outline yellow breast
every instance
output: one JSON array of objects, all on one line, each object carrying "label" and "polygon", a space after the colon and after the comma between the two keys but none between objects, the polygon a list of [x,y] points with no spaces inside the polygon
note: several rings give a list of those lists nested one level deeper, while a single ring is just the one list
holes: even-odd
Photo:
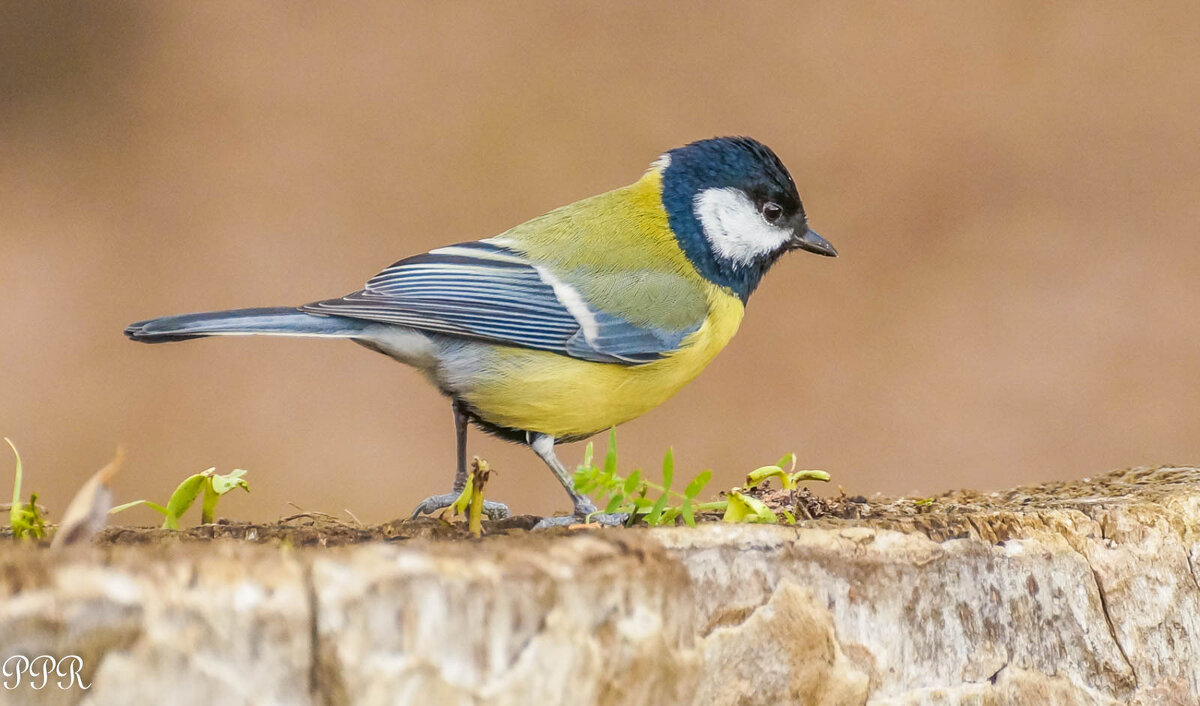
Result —
[{"label": "yellow breast", "polygon": [[744,312],[743,304],[738,298],[714,285],[707,285],[708,314],[700,328],[686,338],[678,351],[658,361],[636,366],[590,362],[552,353],[511,347],[497,347],[494,351],[497,359],[491,367],[498,374],[483,376],[464,400],[491,424],[523,430],[545,433],[561,439],[586,437],[637,417],[663,403],[699,374],[736,333]]}]

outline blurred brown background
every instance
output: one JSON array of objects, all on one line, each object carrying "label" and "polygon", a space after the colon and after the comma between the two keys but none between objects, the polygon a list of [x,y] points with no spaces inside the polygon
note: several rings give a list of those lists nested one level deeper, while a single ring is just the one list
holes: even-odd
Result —
[{"label": "blurred brown background", "polygon": [[[619,430],[625,465],[654,466],[673,444],[682,473],[714,468],[716,489],[791,449],[853,493],[1002,487],[1045,479],[1080,477],[1118,466],[1200,461],[1200,316],[1200,4],[746,2],[696,5],[480,3],[7,3],[0,8],[0,434],[12,437],[26,457],[27,485],[60,514],[74,488],[124,441],[131,453],[117,499],[164,498],[183,476],[209,466],[249,468],[254,493],[222,503],[223,515],[266,520],[291,511],[284,503],[380,521],[407,511],[420,497],[447,489],[454,459],[449,405],[412,371],[349,343],[274,339],[214,339],[152,348],[127,342],[120,330],[133,319],[198,310],[301,303],[350,291],[395,259],[443,244],[489,236],[555,206],[630,182],[664,149],[718,134],[751,134],[772,146],[792,169],[815,227],[843,253],[836,261],[794,254],[774,270],[753,298],[740,334],[705,374],[670,403]],[[531,452],[473,433],[470,448],[501,469],[491,493],[524,513],[566,509],[565,495]],[[0,488],[9,487],[11,460],[2,460]],[[573,466],[583,445],[561,452]],[[146,510],[122,521],[154,521]]]}]

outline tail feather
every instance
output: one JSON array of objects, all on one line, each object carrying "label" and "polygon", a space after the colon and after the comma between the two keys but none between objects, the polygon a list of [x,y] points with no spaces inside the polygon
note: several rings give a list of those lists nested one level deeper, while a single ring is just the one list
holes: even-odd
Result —
[{"label": "tail feather", "polygon": [[291,307],[255,308],[168,316],[134,323],[127,327],[124,332],[132,340],[147,343],[171,342],[216,335],[267,335],[352,337],[363,331],[367,323],[343,317],[308,314]]}]

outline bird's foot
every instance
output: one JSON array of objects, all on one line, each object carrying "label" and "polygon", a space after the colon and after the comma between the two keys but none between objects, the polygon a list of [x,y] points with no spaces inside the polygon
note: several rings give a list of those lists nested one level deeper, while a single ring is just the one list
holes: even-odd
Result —
[{"label": "bird's foot", "polygon": [[542,518],[531,530],[535,531],[557,527],[565,527],[580,524],[595,524],[614,527],[623,526],[628,519],[629,515],[624,513],[607,514],[595,513],[582,518],[576,515],[565,515]]},{"label": "bird's foot", "polygon": [[[449,493],[431,496],[424,500],[416,507],[411,515],[410,519],[416,519],[422,514],[429,515],[449,507],[460,497],[460,493]],[[505,519],[511,515],[509,508],[503,503],[485,500],[483,509],[483,513],[491,520]]]}]

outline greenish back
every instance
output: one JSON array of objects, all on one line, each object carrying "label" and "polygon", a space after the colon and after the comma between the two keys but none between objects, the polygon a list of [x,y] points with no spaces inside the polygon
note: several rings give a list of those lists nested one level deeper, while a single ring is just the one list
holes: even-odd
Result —
[{"label": "greenish back", "polygon": [[501,234],[495,240],[522,253],[577,289],[592,309],[616,315],[636,325],[675,331],[698,328],[707,314],[707,286],[678,245],[661,202],[661,176],[653,170],[636,183],[555,209]]}]

